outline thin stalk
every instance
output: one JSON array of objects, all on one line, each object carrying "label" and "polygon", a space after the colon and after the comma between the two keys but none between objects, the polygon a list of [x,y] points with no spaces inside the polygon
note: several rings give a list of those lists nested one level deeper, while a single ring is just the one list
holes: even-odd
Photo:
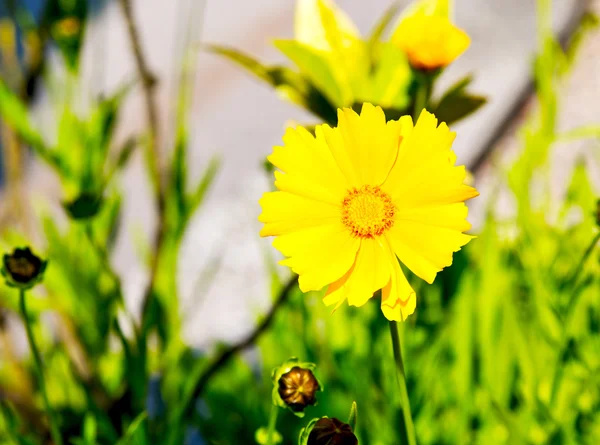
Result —
[{"label": "thin stalk", "polygon": [[592,240],[590,244],[582,256],[576,268],[575,269],[573,274],[568,283],[569,283],[570,287],[574,287],[576,285],[580,275],[581,274],[588,259],[592,253],[594,249],[600,240],[600,231]]},{"label": "thin stalk", "polygon": [[413,121],[416,123],[423,109],[425,109],[428,107],[431,96],[432,91],[432,75],[428,73],[419,72],[416,77],[417,81],[417,89],[415,99],[415,103],[413,113]]},{"label": "thin stalk", "polygon": [[267,436],[266,445],[273,445],[274,441],[274,437],[276,432],[276,425],[279,411],[279,407],[273,404],[271,410],[268,427],[267,432]]},{"label": "thin stalk", "polygon": [[402,408],[405,425],[406,439],[406,443],[409,445],[417,445],[415,430],[411,412],[410,403],[406,382],[406,378],[401,351],[401,347],[398,332],[397,321],[390,321],[390,330],[398,380],[399,388],[402,401]]},{"label": "thin stalk", "polygon": [[149,134],[146,159],[154,190],[158,214],[158,226],[154,237],[153,248],[153,255],[151,261],[149,282],[144,294],[142,305],[142,330],[145,331],[149,309],[151,305],[158,273],[160,259],[166,236],[166,181],[163,155],[159,146],[160,141],[159,130],[159,117],[155,94],[156,79],[149,67],[147,60],[144,55],[139,32],[134,19],[131,0],[119,0],[126,21],[128,34],[138,72],[141,79],[144,99],[146,107],[147,121]]},{"label": "thin stalk", "polygon": [[49,419],[50,431],[54,445],[62,445],[63,443],[58,424],[55,416],[48,399],[42,365],[41,356],[35,340],[29,320],[26,303],[25,289],[20,289],[20,309],[27,335],[30,348],[34,357],[35,368],[38,379],[38,383],[42,394],[44,406]]}]

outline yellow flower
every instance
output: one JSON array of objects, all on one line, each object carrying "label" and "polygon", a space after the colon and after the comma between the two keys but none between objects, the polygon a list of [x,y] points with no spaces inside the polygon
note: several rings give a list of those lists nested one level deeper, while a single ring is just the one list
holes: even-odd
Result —
[{"label": "yellow flower", "polygon": [[259,218],[264,224],[260,236],[277,236],[272,244],[288,258],[280,263],[289,266],[299,277],[299,286],[303,292],[318,290],[330,285],[323,300],[328,305],[339,305],[345,301],[354,306],[363,306],[380,288],[382,292],[381,309],[389,320],[403,320],[415,310],[416,297],[399,264],[398,259],[418,276],[431,284],[439,271],[452,263],[452,254],[466,244],[472,237],[462,233],[470,229],[465,201],[478,195],[475,189],[464,184],[465,167],[454,167],[456,158],[450,147],[456,135],[443,123],[438,128],[435,116],[424,110],[414,127],[410,115],[387,123],[382,109],[364,103],[360,116],[350,109],[338,110],[338,126],[318,125],[314,136],[302,127],[286,130],[283,147],[275,147],[269,161],[280,170],[275,172],[277,191],[265,193],[260,202],[263,211]]},{"label": "yellow flower", "polygon": [[54,26],[54,30],[57,38],[71,38],[76,36],[79,34],[81,27],[81,23],[79,19],[75,17],[67,17],[57,22]]},{"label": "yellow flower", "polygon": [[423,14],[417,14],[403,20],[392,36],[392,42],[402,49],[406,54],[413,68],[427,71],[445,67],[451,63],[463,53],[470,46],[470,38],[464,31],[453,25],[447,17],[439,16],[431,16]]}]

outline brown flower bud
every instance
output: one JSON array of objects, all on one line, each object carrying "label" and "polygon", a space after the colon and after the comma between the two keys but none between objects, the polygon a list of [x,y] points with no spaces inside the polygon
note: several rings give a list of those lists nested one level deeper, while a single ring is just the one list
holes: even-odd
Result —
[{"label": "brown flower bud", "polygon": [[47,262],[41,259],[31,252],[30,248],[28,247],[23,249],[17,248],[10,254],[3,255],[2,272],[8,285],[12,287],[27,289],[32,287],[42,279]]},{"label": "brown flower bud", "polygon": [[295,412],[303,411],[305,407],[316,403],[316,393],[320,388],[318,381],[311,370],[295,366],[291,370],[281,376],[278,382],[279,387],[278,392],[283,402]]},{"label": "brown flower bud", "polygon": [[358,439],[354,434],[350,425],[346,424],[335,418],[321,418],[314,425],[308,437],[307,445],[358,445]]}]

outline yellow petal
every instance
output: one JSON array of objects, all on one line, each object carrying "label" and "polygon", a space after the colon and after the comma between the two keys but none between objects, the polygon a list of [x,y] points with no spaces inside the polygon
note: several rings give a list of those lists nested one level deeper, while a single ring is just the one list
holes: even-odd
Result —
[{"label": "yellow petal", "polygon": [[349,305],[356,306],[362,306],[373,296],[374,292],[381,289],[390,279],[389,258],[387,248],[381,244],[382,238],[365,238],[361,242],[355,262],[351,269],[341,278],[329,286],[324,301],[326,305],[338,304],[347,299]]},{"label": "yellow petal", "polygon": [[349,270],[354,262],[361,241],[351,235],[339,220],[331,224],[308,228],[281,235],[273,241],[273,246],[288,258],[279,263],[290,267],[299,277],[299,288],[304,292],[321,289],[327,285],[337,280]]},{"label": "yellow petal", "polygon": [[272,164],[286,174],[277,173],[276,177],[281,189],[290,191],[299,190],[303,196],[309,196],[321,201],[326,200],[334,201],[341,200],[349,186],[335,160],[323,136],[316,138],[301,126],[294,129],[288,128],[283,138],[284,147],[274,147],[274,152],[267,158]]},{"label": "yellow petal", "polygon": [[410,208],[449,204],[466,200],[478,195],[477,191],[473,188],[464,184],[466,173],[464,166],[454,167],[456,157],[451,148],[456,133],[450,131],[443,122],[438,128],[437,121],[434,115],[424,110],[421,114],[416,126],[411,130],[406,126],[399,151],[398,158],[382,188],[393,197],[396,204],[399,208]]},{"label": "yellow petal", "polygon": [[404,321],[415,311],[416,305],[416,294],[408,282],[394,254],[390,254],[390,265],[391,273],[390,280],[386,286],[382,289],[382,296],[381,309],[384,315],[388,320],[397,321]]},{"label": "yellow petal", "polygon": [[[419,178],[414,178],[411,182],[409,177],[396,185],[392,194],[395,202],[398,206],[410,208],[419,207],[436,206],[465,201],[480,195],[475,188],[465,185],[463,182],[466,175],[466,171],[464,166],[456,167],[445,166],[444,168],[437,168],[433,165]],[[385,187],[385,191],[389,190]]]},{"label": "yellow petal", "polygon": [[[407,220],[396,220],[393,227],[385,233],[394,252],[407,267],[418,276],[429,283],[433,282],[437,273],[446,267],[452,264],[453,254],[470,241],[473,237],[454,229]],[[437,224],[443,224],[441,217]]]},{"label": "yellow petal", "polygon": [[360,185],[359,175],[354,164],[351,156],[345,145],[345,143],[341,133],[338,128],[333,128],[326,124],[318,125],[315,129],[317,139],[324,139],[334,159],[345,179],[344,182],[348,184],[348,188]]},{"label": "yellow petal", "polygon": [[279,235],[306,228],[335,223],[340,220],[340,207],[336,206],[286,192],[278,191],[265,193],[259,202],[263,210],[258,221],[266,223],[260,232],[260,236],[272,236]]},{"label": "yellow petal", "polygon": [[393,34],[391,41],[405,52],[413,68],[427,71],[445,67],[451,63],[463,53],[470,46],[470,38],[464,31],[453,25],[447,17],[416,14],[403,20]]},{"label": "yellow petal", "polygon": [[317,182],[313,182],[305,176],[301,176],[292,174],[287,174],[277,171],[274,172],[275,180],[274,184],[278,190],[286,192],[314,200],[332,205],[341,205],[346,192],[336,191],[336,183],[331,183],[330,187]]},{"label": "yellow petal", "polygon": [[349,17],[333,2],[329,0],[298,0],[296,5],[295,20],[295,32],[296,40],[320,50],[327,51],[331,51],[331,46],[327,38],[326,26],[323,22],[323,15],[322,11],[326,10],[333,19],[331,25],[339,34],[341,39],[348,40],[360,39],[359,31]]},{"label": "yellow petal", "polygon": [[[338,126],[336,131],[340,133],[341,138],[336,138],[330,141],[330,145],[342,144],[348,156],[349,164],[353,172],[353,176],[358,183],[352,184],[357,187],[365,184],[374,185],[381,185],[388,175],[396,159],[400,140],[397,125],[387,125],[383,110],[366,102],[362,107],[360,116],[351,109],[338,110]],[[338,146],[336,152],[342,149]]]},{"label": "yellow petal", "polygon": [[426,224],[428,225],[444,227],[462,232],[470,230],[471,225],[466,219],[468,215],[468,207],[462,202],[429,207],[411,208],[397,208],[395,214],[396,220],[403,220]]},{"label": "yellow petal", "polygon": [[438,127],[438,121],[435,115],[423,109],[412,131],[404,130],[408,134],[403,138],[399,149],[398,158],[398,163],[406,170],[414,172],[422,165],[422,161],[430,159],[438,156],[445,157],[449,163],[452,156],[451,147],[456,136],[455,132],[451,132],[446,124],[442,122]]}]

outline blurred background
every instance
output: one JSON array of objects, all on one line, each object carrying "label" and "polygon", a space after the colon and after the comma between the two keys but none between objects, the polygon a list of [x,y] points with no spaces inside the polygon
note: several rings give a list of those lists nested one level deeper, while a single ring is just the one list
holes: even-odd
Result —
[{"label": "blurred background", "polygon": [[[274,145],[279,144],[283,129],[289,121],[312,124],[316,121],[304,110],[280,100],[272,91],[226,60],[202,53],[197,61],[192,109],[189,119],[191,135],[189,166],[191,176],[197,176],[216,153],[223,164],[203,209],[194,218],[183,246],[179,281],[182,296],[195,314],[189,322],[188,339],[204,347],[216,338],[236,339],[251,325],[254,311],[266,308],[268,289],[257,232],[259,228],[257,198],[269,185],[260,167]],[[536,5],[534,0],[457,0],[455,6],[456,23],[470,34],[473,43],[465,55],[445,71],[437,86],[441,92],[468,73],[474,74],[473,90],[488,98],[488,104],[478,114],[452,128],[460,134],[454,146],[459,161],[475,171],[484,183],[486,174],[478,171],[495,147],[511,144],[497,144],[502,137],[509,138],[532,93],[532,60],[536,47]],[[283,57],[270,43],[276,38],[293,38],[294,1],[258,0],[252,2],[187,0],[138,0],[132,2],[142,44],[151,72],[156,76],[160,131],[164,143],[174,136],[175,104],[173,100],[179,68],[189,39],[232,46],[270,63],[283,62]],[[134,60],[126,32],[125,22],[116,1],[96,0],[87,3],[89,17],[82,47],[81,79],[71,94],[82,109],[95,96],[110,92],[136,77]],[[130,309],[138,308],[148,274],[135,252],[136,236],[149,239],[156,222],[140,155],[136,154],[123,179],[125,193],[124,222],[112,259],[123,280]],[[600,81],[596,74],[600,61],[595,52],[600,43],[600,35],[587,40],[570,84],[563,91],[565,106],[561,111],[560,130],[596,123],[600,105],[588,99],[600,94]],[[556,0],[553,5],[553,28],[560,41],[567,42],[587,10],[598,10],[599,3],[580,0]],[[387,0],[360,1],[342,0],[338,2],[365,36],[391,2]],[[126,100],[116,138],[121,141],[145,129],[144,102],[139,87]],[[30,99],[37,124],[52,139],[55,115],[43,85],[33,89]],[[39,194],[59,194],[58,187],[44,168],[31,160],[26,169],[29,192],[34,199]],[[565,182],[572,164],[589,141],[582,141],[576,150],[572,146],[557,155],[556,182]],[[52,1],[3,1],[2,17],[10,20],[12,7],[25,6],[37,20],[42,20]],[[198,289],[196,277],[209,265],[219,268],[208,288]],[[57,49],[50,44],[44,53],[45,63],[60,71],[62,63]],[[194,26],[194,34],[186,36],[183,30],[190,19]],[[484,209],[486,195],[471,205]],[[475,224],[482,213],[474,208]],[[31,81],[41,85],[41,78]],[[410,1],[398,2],[405,7]]]}]

